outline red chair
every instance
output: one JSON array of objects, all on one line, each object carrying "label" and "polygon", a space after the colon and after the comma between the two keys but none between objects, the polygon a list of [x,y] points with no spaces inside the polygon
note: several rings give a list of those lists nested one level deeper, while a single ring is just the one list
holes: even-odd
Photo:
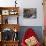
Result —
[{"label": "red chair", "polygon": [[[37,40],[37,36],[36,33],[32,30],[34,29],[31,28],[27,29],[27,31],[25,33],[23,38],[22,39],[21,46],[27,46],[25,42],[25,39],[29,39],[28,38],[33,36],[36,37]],[[41,45],[38,41],[37,44],[34,46],[41,46]]]}]

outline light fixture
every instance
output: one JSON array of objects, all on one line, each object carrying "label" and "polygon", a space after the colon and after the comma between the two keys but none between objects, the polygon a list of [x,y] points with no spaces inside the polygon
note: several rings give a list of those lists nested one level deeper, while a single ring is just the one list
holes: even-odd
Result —
[{"label": "light fixture", "polygon": [[15,0],[15,8],[17,3],[16,1],[18,0]]}]

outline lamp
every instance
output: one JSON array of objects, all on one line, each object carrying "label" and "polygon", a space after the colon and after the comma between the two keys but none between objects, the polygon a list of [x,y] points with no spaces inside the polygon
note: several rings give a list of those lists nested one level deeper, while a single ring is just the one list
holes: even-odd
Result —
[{"label": "lamp", "polygon": [[16,1],[18,0],[15,0],[15,8],[17,3]]}]

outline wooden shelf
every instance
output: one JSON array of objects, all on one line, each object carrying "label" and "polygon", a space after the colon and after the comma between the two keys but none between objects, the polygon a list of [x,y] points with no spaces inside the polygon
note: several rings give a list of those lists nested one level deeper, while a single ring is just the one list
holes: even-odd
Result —
[{"label": "wooden shelf", "polygon": [[0,7],[0,10],[8,10],[6,9],[10,10],[14,9],[18,10],[19,7]]},{"label": "wooden shelf", "polygon": [[[0,18],[1,22],[0,27],[0,32],[2,33],[4,29],[8,28],[9,29],[13,29],[11,30],[15,32],[15,28],[17,33],[18,32],[20,28],[18,20],[19,14],[19,7],[0,7],[0,16],[1,14]],[[13,41],[13,39],[8,41],[6,41],[2,40],[3,37],[1,37],[0,46],[18,46],[18,42],[20,41],[16,40],[18,41]],[[17,16],[16,20],[17,18],[17,24],[8,24],[7,16],[12,16],[16,17]],[[5,18],[6,16],[6,19],[3,23],[3,21]],[[11,13],[9,12],[13,12],[13,14]],[[17,12],[16,14],[14,13]],[[2,34],[0,35],[2,36]],[[6,10],[6,11],[5,12],[5,10]],[[8,10],[8,11],[7,12],[7,10]],[[3,11],[3,12],[2,13],[2,11]],[[5,15],[5,13],[6,13],[6,14]],[[5,22],[5,23],[4,24],[4,22]],[[14,37],[13,36],[13,38],[14,38]]]},{"label": "wooden shelf", "polygon": [[14,24],[1,24],[0,27],[1,25],[1,30],[6,29],[4,28],[9,28],[13,30],[14,32],[14,29],[18,29],[16,30],[19,31],[20,27],[17,23],[16,25]]},{"label": "wooden shelf", "polygon": [[[8,18],[7,18],[8,16],[14,16],[15,17],[17,16],[17,24],[18,24],[18,16],[19,16],[19,7],[0,7],[0,15],[1,15],[1,24],[4,24],[3,22],[5,22],[5,24],[7,23],[8,24]],[[6,21],[4,20],[6,16]],[[9,12],[13,12],[13,14]],[[15,12],[15,13],[14,13]],[[17,12],[17,13],[16,12]],[[16,14],[15,13],[16,13]],[[3,19],[4,18],[4,19]]]},{"label": "wooden shelf", "polygon": [[18,43],[20,42],[16,41],[6,41],[4,42],[5,41],[1,42],[1,44],[0,45],[5,46],[18,46]]}]

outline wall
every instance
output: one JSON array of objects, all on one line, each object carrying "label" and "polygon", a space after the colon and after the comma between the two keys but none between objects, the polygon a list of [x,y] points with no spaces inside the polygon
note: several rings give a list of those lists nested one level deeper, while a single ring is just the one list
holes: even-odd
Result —
[{"label": "wall", "polygon": [[[18,5],[16,5],[20,7],[20,11],[19,9],[20,12],[19,16],[20,14],[19,21],[20,25],[23,26],[43,26],[43,9],[42,11],[43,7],[42,4],[42,0],[20,0],[22,1],[18,0],[17,1]],[[23,8],[37,8],[37,18],[35,19],[30,19],[32,18],[28,19],[24,19],[23,16]],[[0,0],[0,6],[5,7],[3,6],[7,7],[11,6],[11,7],[15,5],[14,1],[16,0],[8,0],[10,1],[6,0]]]},{"label": "wall", "polygon": [[[22,9],[21,7],[22,10],[19,12],[21,13],[20,16],[21,14],[19,21],[20,19],[20,25],[23,26],[43,26],[43,12],[42,8],[43,8],[42,4],[42,0],[24,0],[24,3]],[[34,19],[29,18],[31,19],[25,19],[24,20],[23,15],[22,11],[23,12],[23,8],[37,8],[37,17],[38,18]]]},{"label": "wall", "polygon": [[14,1],[16,0],[0,0],[0,5],[1,7],[5,7],[14,6]]}]

